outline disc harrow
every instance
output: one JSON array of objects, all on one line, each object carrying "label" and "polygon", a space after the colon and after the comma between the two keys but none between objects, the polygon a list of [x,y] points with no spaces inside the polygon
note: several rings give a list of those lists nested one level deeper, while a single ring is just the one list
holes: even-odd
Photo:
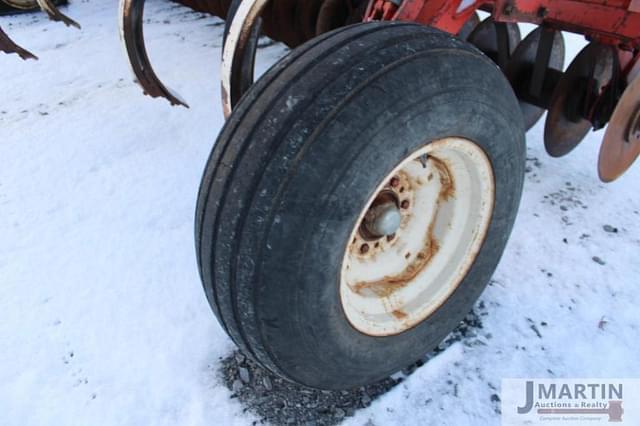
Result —
[{"label": "disc harrow", "polygon": [[[553,158],[567,155],[581,143],[590,130],[606,129],[598,160],[598,176],[606,183],[619,178],[640,155],[640,0],[173,0],[225,20],[221,78],[224,115],[230,119],[222,129],[205,168],[196,204],[195,235],[197,264],[208,301],[229,337],[254,361],[287,380],[320,389],[356,388],[385,378],[434,349],[470,311],[496,269],[516,220],[526,172],[526,132],[547,112],[544,134],[545,149]],[[173,105],[188,105],[156,76],[147,54],[143,32],[145,0],[120,0],[120,32],[134,76],[148,96],[165,98]],[[254,70],[259,38],[263,34],[294,48],[254,84]],[[40,7],[52,19],[77,27],[48,0],[0,0],[24,8]],[[565,31],[584,35],[589,42],[565,69]],[[0,49],[27,59],[36,57],[16,44],[0,28]],[[538,26],[522,39],[519,23]]]},{"label": "disc harrow", "polygon": [[[636,122],[634,101],[637,94],[630,71],[638,69],[640,41],[640,7],[637,1],[623,0],[615,5],[603,0],[584,2],[561,1],[550,3],[540,0],[487,0],[465,1],[437,0],[362,0],[174,0],[195,9],[226,19],[221,78],[223,111],[228,118],[237,103],[253,83],[255,57],[258,38],[262,33],[293,48],[329,30],[358,21],[394,20],[416,22],[443,30],[473,44],[497,64],[510,82],[520,102],[526,129],[531,129],[548,110],[545,128],[545,146],[551,157],[565,156],[580,143],[590,130],[604,128],[614,116],[617,129],[624,129]],[[601,153],[600,177],[608,181],[628,167],[629,158],[636,148],[629,148],[629,137],[619,137],[627,130],[611,130]],[[565,55],[564,31],[584,34],[590,41],[589,45],[576,57],[564,72]],[[162,84],[158,81],[150,84],[143,78],[138,78],[146,93],[153,95]],[[518,23],[532,23],[539,26],[522,40]],[[622,148],[611,140],[624,140],[625,161],[613,159]],[[145,56],[131,54],[133,67],[153,72],[149,63],[136,67],[134,59]],[[481,21],[477,11],[485,11],[490,16]],[[615,107],[624,99],[626,103],[622,111]],[[605,163],[615,168],[615,173],[605,167]],[[617,152],[607,153],[616,146]],[[172,100],[171,95],[160,95]]]},{"label": "disc harrow", "polygon": [[[222,59],[222,102],[228,122],[221,130],[203,174],[196,207],[195,234],[199,273],[210,305],[224,329],[246,355],[284,379],[319,389],[350,389],[387,377],[441,342],[472,307],[497,266],[516,218],[526,172],[525,134],[548,110],[544,137],[546,150],[555,158],[570,153],[592,129],[607,128],[598,163],[598,175],[605,183],[620,177],[640,153],[640,0],[372,0],[367,2],[283,0],[179,0],[226,19]],[[258,43],[261,33],[296,47],[254,83],[254,68]],[[157,84],[142,49],[141,11],[137,36],[124,41],[141,52],[129,55],[141,85]],[[590,42],[565,69],[565,31],[582,33]],[[534,23],[538,27],[522,39],[519,23]],[[366,22],[332,31],[355,19]],[[481,22],[478,11],[490,15]]]}]

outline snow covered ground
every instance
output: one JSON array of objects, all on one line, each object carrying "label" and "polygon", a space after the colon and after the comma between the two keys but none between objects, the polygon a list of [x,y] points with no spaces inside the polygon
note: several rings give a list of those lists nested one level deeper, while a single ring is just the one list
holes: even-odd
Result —
[{"label": "snow covered ground", "polygon": [[[219,101],[218,74],[222,26],[219,20],[196,14],[162,0],[148,1],[146,35],[151,58],[159,75],[191,104],[191,110],[170,107],[165,101],[146,98],[132,81],[118,38],[115,1],[77,0],[66,11],[83,25],[81,32],[47,21],[41,13],[0,18],[0,25],[18,42],[40,56],[40,62],[23,62],[16,56],[0,56],[0,416],[1,425],[174,425],[247,424],[260,419],[233,396],[219,375],[221,360],[235,349],[210,312],[197,275],[193,243],[193,211],[201,172],[223,121]],[[515,377],[640,377],[640,294],[637,289],[640,273],[640,200],[638,196],[639,165],[616,183],[605,185],[597,180],[596,165],[600,134],[593,134],[566,159],[549,159],[542,146],[541,124],[528,134],[528,170],[522,208],[508,249],[491,283],[475,310],[483,324],[347,420],[345,424],[468,425],[499,424],[500,379]],[[278,45],[262,49],[258,68],[263,69],[286,51]],[[583,45],[579,38],[570,38],[569,49],[572,55]]]}]

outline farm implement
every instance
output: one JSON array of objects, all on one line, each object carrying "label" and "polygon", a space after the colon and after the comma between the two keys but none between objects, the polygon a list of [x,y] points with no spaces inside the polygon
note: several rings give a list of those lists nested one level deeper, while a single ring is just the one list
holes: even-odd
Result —
[{"label": "farm implement", "polygon": [[[196,216],[196,244],[199,268],[207,297],[222,326],[241,349],[266,368],[294,382],[322,389],[348,388],[372,382],[393,373],[438,345],[469,311],[492,276],[509,238],[519,205],[525,169],[525,134],[547,111],[544,135],[545,149],[556,158],[570,153],[592,129],[606,128],[599,156],[598,175],[605,183],[619,178],[640,154],[640,1],[482,0],[316,0],[253,0],[233,1],[181,0],[185,5],[226,19],[221,78],[222,101],[227,121],[216,142],[201,183]],[[255,49],[261,33],[284,42],[294,49],[254,82]],[[564,31],[583,34],[589,42],[565,70]],[[125,0],[123,33],[131,58],[146,58],[140,36],[126,22],[129,0]],[[144,91],[176,101],[154,76],[147,61],[135,72],[152,76]],[[536,24],[536,28],[522,40],[519,23]]]},{"label": "farm implement", "polygon": [[[601,181],[612,182],[624,174],[640,154],[640,0],[176,0],[181,4],[225,19],[221,80],[221,100],[226,120],[205,169],[198,196],[195,230],[198,267],[208,301],[224,330],[248,356],[280,376],[294,382],[321,389],[343,389],[371,383],[392,374],[436,347],[470,310],[495,271],[513,227],[521,197],[525,170],[525,133],[546,114],[543,144],[553,158],[567,155],[593,130],[605,129],[597,167]],[[186,102],[159,79],[148,59],[143,36],[144,0],[120,0],[120,32],[134,75],[146,94],[186,107]],[[253,76],[259,39],[264,34],[293,48],[260,78]],[[565,32],[584,35],[589,44],[565,67]],[[29,58],[28,54],[0,32],[0,47]],[[523,38],[519,23],[537,26]],[[36,0],[46,12],[48,0]]]}]

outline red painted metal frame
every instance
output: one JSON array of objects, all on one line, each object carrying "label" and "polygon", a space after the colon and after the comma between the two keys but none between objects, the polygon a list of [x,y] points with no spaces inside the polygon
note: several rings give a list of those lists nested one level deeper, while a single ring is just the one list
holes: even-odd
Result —
[{"label": "red painted metal frame", "polygon": [[601,43],[613,45],[625,50],[640,49],[640,0],[422,0],[404,0],[399,7],[388,0],[373,0],[369,8],[368,19],[389,19],[419,22],[454,34],[458,33],[464,24],[477,9],[490,11],[497,22],[524,22],[541,25],[560,30],[582,34],[590,39]]}]

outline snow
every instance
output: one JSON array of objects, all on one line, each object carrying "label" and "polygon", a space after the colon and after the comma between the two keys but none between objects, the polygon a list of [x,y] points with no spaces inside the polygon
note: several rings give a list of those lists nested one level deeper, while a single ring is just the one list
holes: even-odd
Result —
[{"label": "snow", "polygon": [[[23,62],[16,56],[0,56],[0,159],[0,425],[78,425],[249,424],[258,418],[244,410],[218,376],[219,361],[235,348],[210,313],[196,270],[193,237],[193,217],[200,176],[223,120],[219,99],[218,74],[222,23],[164,1],[148,1],[145,31],[151,59],[160,77],[188,101],[192,109],[171,108],[166,101],[146,98],[132,81],[118,38],[115,1],[76,0],[66,12],[84,26],[81,32],[47,21],[41,13],[0,18],[0,25],[19,43],[40,57],[39,62]],[[397,387],[345,422],[351,424],[483,425],[499,423],[500,379],[520,377],[640,377],[636,354],[640,353],[638,295],[640,232],[638,228],[640,201],[637,196],[640,166],[611,185],[598,182],[596,168],[601,133],[592,134],[566,159],[550,159],[543,149],[541,123],[528,134],[528,171],[522,206],[511,241],[496,274],[475,309],[484,323],[475,336],[454,344],[418,370]],[[276,44],[261,50],[258,69],[263,70],[286,51]],[[571,37],[568,49],[572,55],[584,44],[578,37]],[[605,224],[617,228],[617,233],[605,231]]]}]

